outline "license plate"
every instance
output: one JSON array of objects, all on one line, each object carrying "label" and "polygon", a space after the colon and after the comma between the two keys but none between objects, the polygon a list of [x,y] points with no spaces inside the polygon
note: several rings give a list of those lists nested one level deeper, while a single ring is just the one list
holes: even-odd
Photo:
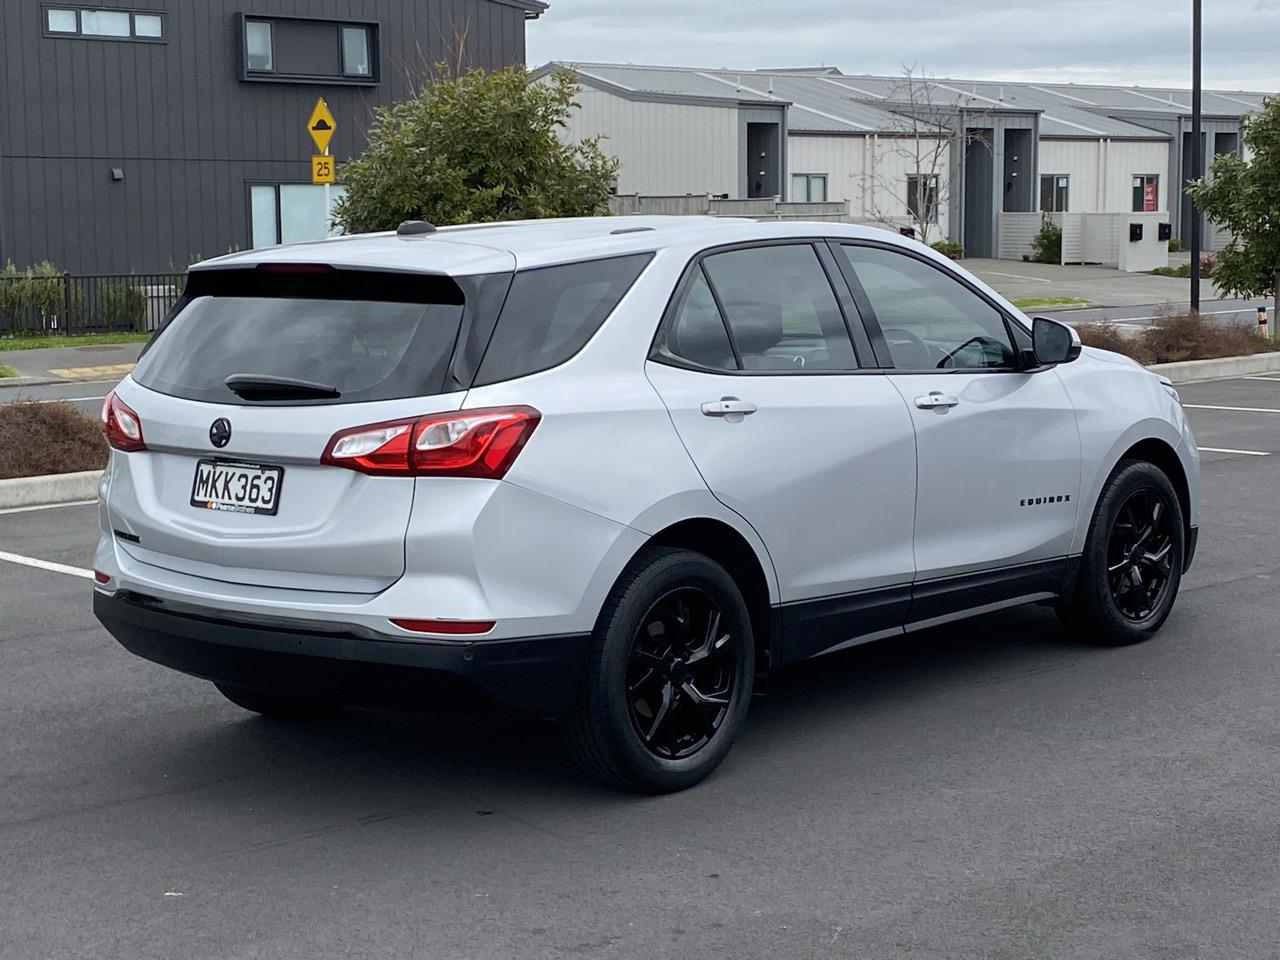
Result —
[{"label": "license plate", "polygon": [[278,510],[283,471],[281,467],[247,463],[210,460],[199,460],[196,466],[190,505],[214,511],[275,515]]}]

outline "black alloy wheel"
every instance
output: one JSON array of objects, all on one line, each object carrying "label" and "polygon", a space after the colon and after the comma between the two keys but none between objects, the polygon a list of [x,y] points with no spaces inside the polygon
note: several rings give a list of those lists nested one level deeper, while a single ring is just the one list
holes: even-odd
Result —
[{"label": "black alloy wheel", "polygon": [[1158,608],[1171,581],[1176,546],[1172,522],[1172,513],[1154,490],[1144,489],[1132,494],[1118,510],[1109,538],[1107,575],[1112,597],[1119,612],[1129,621],[1142,622]]},{"label": "black alloy wheel", "polygon": [[665,759],[684,759],[703,749],[723,724],[732,699],[741,640],[725,627],[721,609],[704,589],[686,586],[666,594],[651,606],[635,635],[627,674],[628,710],[637,734],[652,753]]}]

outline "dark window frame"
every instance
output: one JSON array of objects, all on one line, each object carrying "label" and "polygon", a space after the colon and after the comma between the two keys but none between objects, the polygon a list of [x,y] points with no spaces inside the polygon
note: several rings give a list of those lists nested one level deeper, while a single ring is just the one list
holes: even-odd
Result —
[{"label": "dark window frame", "polygon": [[[367,25],[354,23],[340,23],[338,29],[341,66],[344,78],[360,80],[367,80],[376,75],[373,32]],[[351,72],[347,64],[345,35],[348,30],[359,30],[364,33],[366,55],[370,72],[364,74]]]},{"label": "dark window frame", "polygon": [[[806,199],[801,201],[792,196],[792,202],[829,202],[830,192],[829,174],[823,173],[792,172],[790,175],[792,179],[791,186],[794,194],[795,178],[805,178],[805,189]],[[815,201],[808,199],[812,193],[812,188],[814,180],[821,180],[823,187],[823,201]]]},{"label": "dark window frame", "polygon": [[[936,173],[917,172],[907,174],[907,215],[917,222],[936,224],[940,223],[940,175]],[[928,218],[920,217],[919,210],[921,201],[919,184],[924,184],[924,203],[930,207]]]},{"label": "dark window frame", "polygon": [[[1133,213],[1160,212],[1160,174],[1142,174],[1136,173],[1131,175],[1131,180],[1142,180],[1141,185],[1135,185],[1131,188],[1134,192],[1133,197]],[[1148,181],[1154,181],[1156,192],[1155,208],[1152,212],[1145,209],[1145,191]]]},{"label": "dark window frame", "polygon": [[[848,292],[836,278],[840,276],[839,265],[827,245],[829,237],[787,237],[722,245],[706,249],[695,255],[685,267],[665,307],[648,352],[648,360],[668,366],[718,376],[756,377],[827,376],[852,376],[884,373],[882,369],[874,365],[876,356],[867,331]],[[747,249],[757,249],[773,246],[808,246],[814,250],[839,308],[853,351],[857,368],[846,370],[796,368],[787,370],[757,369],[741,369],[741,354],[716,287],[703,267],[703,261],[717,255]],[[668,347],[668,336],[688,293],[688,288],[699,274],[703,276],[715,300],[739,369],[733,370],[704,366],[680,356]]]},{"label": "dark window frame", "polygon": [[[876,355],[883,368],[882,372],[905,375],[958,375],[1012,373],[1031,373],[1041,368],[1016,366],[922,369],[900,368],[894,365],[879,319],[853,267],[841,253],[833,248],[832,252],[844,280],[848,287],[874,346]],[[1012,347],[1015,359],[1031,348],[1031,336],[1029,331],[1001,305],[964,277],[914,250],[896,244],[849,238],[829,238],[831,247],[875,248],[907,257],[935,270],[967,290],[993,309],[1002,322]]]},{"label": "dark window frame", "polygon": [[[40,6],[42,34],[44,38],[89,41],[97,41],[148,44],[167,44],[169,40],[169,17],[167,11],[132,7],[103,7],[51,2]],[[81,15],[82,11],[118,13],[128,14],[130,19],[130,35],[126,37],[84,33]],[[76,19],[76,32],[53,31],[49,27],[49,11],[69,12],[74,14]],[[157,17],[161,20],[161,37],[137,36],[136,19],[138,15]]]},{"label": "dark window frame", "polygon": [[[381,81],[380,21],[291,15],[261,15],[236,13],[236,32],[238,39],[238,77],[242,82],[351,86],[378,86]],[[286,73],[278,71],[277,40],[276,25],[289,22],[333,25],[340,72],[336,74]],[[272,25],[272,59],[273,67],[270,71],[248,69],[247,26],[248,22],[264,22]],[[343,27],[365,28],[369,53],[370,73],[366,75],[347,74],[343,45]]]},{"label": "dark window frame", "polygon": [[[1060,174],[1040,173],[1040,200],[1041,212],[1069,212],[1070,198],[1070,174]],[[1053,198],[1053,208],[1045,208],[1043,203],[1044,197],[1044,188],[1046,178],[1052,181],[1050,191]],[[1064,203],[1060,208],[1058,205],[1059,190],[1063,192]],[[1067,186],[1060,186],[1057,181],[1063,179],[1067,180]]]}]

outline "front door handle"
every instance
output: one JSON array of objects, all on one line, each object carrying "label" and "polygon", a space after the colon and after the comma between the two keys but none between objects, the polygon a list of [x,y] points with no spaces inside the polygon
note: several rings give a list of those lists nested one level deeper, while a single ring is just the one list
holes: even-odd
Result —
[{"label": "front door handle", "polygon": [[704,416],[729,418],[732,422],[757,412],[758,407],[754,404],[729,395],[717,401],[708,402],[701,404],[701,410]]},{"label": "front door handle", "polygon": [[957,397],[937,391],[931,391],[928,395],[915,398],[915,405],[921,409],[936,409],[951,408],[957,406],[960,402]]}]

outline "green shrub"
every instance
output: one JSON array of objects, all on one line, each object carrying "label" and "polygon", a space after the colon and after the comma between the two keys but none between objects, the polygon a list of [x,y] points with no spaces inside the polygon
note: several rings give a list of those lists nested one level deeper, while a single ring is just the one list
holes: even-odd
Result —
[{"label": "green shrub", "polygon": [[143,287],[134,282],[126,280],[99,281],[97,293],[96,325],[114,329],[139,330],[142,326],[146,316],[147,294]]},{"label": "green shrub", "polygon": [[1042,222],[1040,230],[1032,242],[1032,258],[1035,262],[1050,264],[1060,264],[1062,255],[1062,229],[1047,215],[1042,218]]},{"label": "green shrub", "polygon": [[1177,238],[1171,238],[1168,242],[1168,251],[1172,253],[1181,252],[1182,248],[1181,241]]},{"label": "green shrub", "polygon": [[31,318],[41,329],[57,325],[57,319],[64,313],[67,300],[66,284],[62,274],[52,263],[45,261],[19,271],[9,260],[0,271],[0,321],[14,331],[22,327],[24,319]]},{"label": "green shrub", "polygon": [[931,244],[932,249],[946,257],[954,260],[962,258],[964,254],[964,248],[962,244],[948,241],[938,241]]}]

